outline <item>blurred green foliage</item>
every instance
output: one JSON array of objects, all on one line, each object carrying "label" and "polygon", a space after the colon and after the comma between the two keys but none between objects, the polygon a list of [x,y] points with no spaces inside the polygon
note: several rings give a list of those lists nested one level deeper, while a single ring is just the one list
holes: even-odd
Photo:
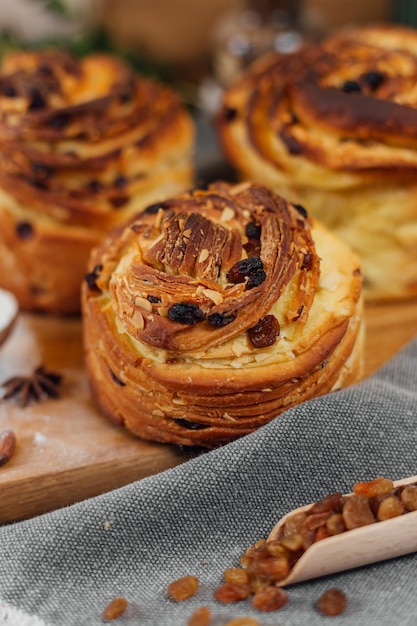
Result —
[{"label": "blurred green foliage", "polygon": [[[138,49],[137,51],[125,50],[115,45],[102,25],[89,22],[79,25],[74,29],[76,34],[66,37],[61,36],[57,37],[51,36],[31,41],[25,41],[19,38],[16,34],[1,28],[0,23],[0,58],[10,49],[33,49],[56,48],[63,49],[78,57],[84,56],[94,52],[102,52],[116,55],[128,63],[137,71],[144,75],[152,77],[168,84],[175,84],[175,74],[169,65],[151,59],[145,52]],[[31,0],[35,2],[41,2],[45,11],[50,12],[63,19],[71,22],[75,18],[63,0]]]}]

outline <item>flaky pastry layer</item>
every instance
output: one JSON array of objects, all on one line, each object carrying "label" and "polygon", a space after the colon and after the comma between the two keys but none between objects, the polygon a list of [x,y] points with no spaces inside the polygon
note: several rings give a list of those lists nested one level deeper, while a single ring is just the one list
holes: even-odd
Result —
[{"label": "flaky pastry layer", "polygon": [[362,374],[362,319],[361,274],[358,257],[332,233],[262,185],[247,183],[233,186],[219,181],[205,190],[194,190],[153,205],[113,232],[93,251],[82,295],[86,365],[93,395],[103,413],[142,438],[181,444],[214,447],[251,432],[294,404],[355,382]]},{"label": "flaky pastry layer", "polygon": [[291,55],[271,54],[255,63],[245,76],[227,91],[216,123],[225,155],[245,178],[266,184],[294,202],[304,204],[309,212],[332,229],[360,254],[364,275],[364,289],[367,300],[398,299],[417,295],[417,205],[416,201],[417,143],[417,31],[392,25],[344,28],[330,35],[318,44],[308,45]]}]

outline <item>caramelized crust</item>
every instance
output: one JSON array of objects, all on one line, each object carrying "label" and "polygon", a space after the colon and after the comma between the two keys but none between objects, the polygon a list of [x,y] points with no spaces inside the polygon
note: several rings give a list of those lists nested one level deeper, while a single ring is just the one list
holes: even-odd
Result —
[{"label": "caramelized crust", "polygon": [[[255,63],[245,76],[225,94],[223,106],[217,118],[217,128],[225,154],[243,177],[267,184],[293,201],[300,203],[344,239],[361,257],[365,280],[365,293],[368,299],[393,299],[417,295],[417,212],[415,179],[417,168],[417,30],[387,25],[345,28],[327,37],[320,44],[308,45],[292,55],[271,54]],[[401,193],[404,188],[407,192],[405,199]]]},{"label": "caramelized crust", "polygon": [[[191,186],[193,177],[191,162],[194,134],[191,118],[176,96],[169,88],[138,76],[120,60],[98,53],[78,60],[58,50],[38,52],[11,52],[4,58],[0,70],[0,253],[0,269],[0,285],[15,292],[23,308],[59,313],[78,313],[80,306],[79,291],[91,247],[97,244],[106,231],[153,201]],[[78,258],[74,264],[75,249]]]},{"label": "caramelized crust", "polygon": [[93,395],[102,412],[140,437],[166,442],[213,447],[250,432],[291,406],[309,398],[352,383],[361,376],[362,335],[361,273],[357,257],[338,239],[319,224],[311,222],[302,211],[261,185],[246,183],[233,186],[219,181],[206,189],[187,192],[151,206],[124,225],[113,230],[92,253],[82,296],[86,364]]}]

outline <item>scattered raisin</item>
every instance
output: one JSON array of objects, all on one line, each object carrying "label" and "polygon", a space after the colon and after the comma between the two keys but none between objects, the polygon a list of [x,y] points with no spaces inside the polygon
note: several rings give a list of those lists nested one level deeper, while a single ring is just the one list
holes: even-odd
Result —
[{"label": "scattered raisin", "polygon": [[405,508],[409,511],[413,511],[417,510],[417,485],[408,485],[410,486],[405,486],[401,492],[401,500]]},{"label": "scattered raisin", "polygon": [[252,617],[246,616],[241,616],[243,617],[238,617],[234,618],[226,623],[225,626],[259,626],[259,623],[257,619]]},{"label": "scattered raisin", "polygon": [[63,130],[69,124],[70,120],[70,115],[60,112],[55,114],[49,118],[47,122],[48,126],[56,130]]},{"label": "scattered raisin", "polygon": [[353,492],[358,495],[366,496],[368,498],[374,497],[378,495],[389,494],[393,489],[393,481],[382,477],[378,477],[370,481],[364,482],[358,482],[353,485]]},{"label": "scattered raisin", "polygon": [[339,513],[334,513],[327,519],[326,524],[326,528],[330,535],[336,535],[346,531],[346,527],[343,519],[343,515]]},{"label": "scattered raisin", "polygon": [[295,156],[303,153],[303,145],[298,141],[291,135],[283,129],[282,129],[280,133],[280,137],[287,149],[290,154]]},{"label": "scattered raisin", "polygon": [[247,289],[251,289],[258,286],[264,282],[266,278],[266,274],[264,270],[258,270],[258,271],[251,275],[249,277],[247,284]]},{"label": "scattered raisin", "polygon": [[171,321],[178,322],[182,324],[189,325],[193,325],[202,321],[205,319],[205,315],[203,312],[196,304],[188,302],[180,302],[172,305],[168,310],[168,316]]},{"label": "scattered raisin", "polygon": [[259,320],[256,325],[247,330],[250,341],[255,348],[263,348],[274,345],[280,333],[280,326],[278,321],[274,315],[267,315]]},{"label": "scattered raisin", "polygon": [[309,217],[308,216],[307,210],[300,204],[293,204],[294,208],[305,218]]},{"label": "scattered raisin", "polygon": [[160,209],[164,210],[168,207],[163,203],[157,203],[149,205],[144,209],[143,213],[146,214],[157,214]]},{"label": "scattered raisin", "polygon": [[276,586],[268,586],[257,591],[254,595],[252,602],[253,607],[261,611],[266,612],[274,611],[282,608],[288,601],[288,593],[283,589]]},{"label": "scattered raisin", "polygon": [[32,171],[33,173],[37,178],[44,179],[48,178],[53,175],[54,171],[52,168],[42,163],[36,162],[35,161],[32,165]]},{"label": "scattered raisin", "polygon": [[233,108],[225,106],[223,110],[223,117],[225,121],[230,122],[234,120],[236,118],[237,114],[237,110]]},{"label": "scattered raisin", "polygon": [[358,93],[362,91],[360,84],[358,82],[351,80],[347,80],[342,86],[342,91],[346,93]]},{"label": "scattered raisin", "polygon": [[122,207],[128,203],[130,199],[128,196],[118,196],[116,197],[110,198],[109,201],[113,208],[117,209]]},{"label": "scattered raisin", "polygon": [[114,181],[114,186],[117,188],[121,188],[125,187],[128,183],[128,179],[125,177],[121,175],[120,175],[116,177]]},{"label": "scattered raisin", "polygon": [[116,597],[110,602],[104,611],[102,616],[104,620],[109,621],[119,618],[125,611],[128,605],[127,600],[123,597]]},{"label": "scattered raisin", "polygon": [[378,521],[381,521],[402,515],[404,512],[404,507],[401,501],[398,497],[394,496],[388,496],[381,502],[378,508],[377,515]]},{"label": "scattered raisin", "polygon": [[325,511],[318,513],[313,513],[308,515],[304,525],[307,530],[315,530],[319,528],[325,524],[331,515],[331,511]]},{"label": "scattered raisin", "polygon": [[193,192],[196,191],[208,190],[209,186],[210,183],[206,181],[202,180],[198,180],[192,189]]},{"label": "scattered raisin", "polygon": [[207,425],[189,421],[189,420],[183,418],[179,418],[175,420],[175,423],[187,429],[192,430],[202,430],[210,427]]},{"label": "scattered raisin", "polygon": [[198,590],[199,586],[198,578],[192,575],[187,575],[170,583],[167,590],[168,595],[172,600],[177,601],[183,601],[195,595]]},{"label": "scattered raisin", "polygon": [[253,256],[241,260],[237,262],[232,266],[227,275],[227,280],[232,283],[236,284],[244,282],[247,277],[251,277],[264,269],[263,263],[260,257]]},{"label": "scattered raisin", "polygon": [[348,530],[371,524],[375,521],[375,519],[370,507],[369,500],[366,496],[354,494],[345,501],[342,512],[345,525]]},{"label": "scattered raisin", "polygon": [[99,180],[96,180],[94,179],[88,182],[88,188],[91,192],[96,193],[97,193],[103,190],[104,186]]},{"label": "scattered raisin", "polygon": [[221,313],[215,312],[217,313],[210,314],[207,319],[210,325],[216,327],[223,327],[234,321],[236,317],[236,313]]},{"label": "scattered raisin", "polygon": [[187,622],[187,626],[208,626],[211,620],[211,612],[209,608],[205,606],[202,606],[194,611],[190,617]]},{"label": "scattered raisin", "polygon": [[45,107],[46,103],[45,99],[41,93],[38,89],[32,89],[30,96],[30,101],[28,106],[28,110],[36,110]]},{"label": "scattered raisin", "polygon": [[121,379],[117,377],[115,373],[109,368],[109,372],[112,379],[117,385],[122,386],[126,386],[126,382],[125,384]]},{"label": "scattered raisin", "polygon": [[244,600],[248,598],[250,594],[250,588],[248,584],[225,582],[216,590],[215,595],[216,600],[222,603],[226,603],[226,604]]},{"label": "scattered raisin", "polygon": [[311,270],[313,265],[313,256],[311,252],[308,252],[304,254],[303,260],[301,265],[301,269],[304,270]]},{"label": "scattered raisin", "polygon": [[342,497],[342,493],[336,492],[337,493],[330,494],[326,496],[319,501],[312,505],[312,506],[309,510],[309,514],[314,513],[318,513],[332,511],[338,508],[341,503]]},{"label": "scattered raisin", "polygon": [[254,574],[262,580],[271,583],[275,583],[283,580],[288,575],[290,568],[288,560],[285,556],[270,556],[272,557],[255,560],[247,569],[253,574]]},{"label": "scattered raisin", "polygon": [[119,94],[119,99],[122,104],[125,104],[129,102],[132,98],[132,94],[129,92],[123,92]]},{"label": "scattered raisin", "polygon": [[249,581],[248,572],[244,569],[236,567],[234,568],[229,568],[224,571],[223,575],[226,581],[227,582],[243,584],[248,584]]},{"label": "scattered raisin", "polygon": [[148,294],[147,299],[148,301],[152,303],[159,303],[161,302],[161,298],[157,296],[149,295]]},{"label": "scattered raisin", "polygon": [[1,88],[2,94],[6,97],[11,98],[15,98],[17,95],[17,90],[10,84],[4,84]]},{"label": "scattered raisin", "polygon": [[31,223],[26,221],[23,221],[16,224],[16,232],[19,238],[24,240],[28,239],[32,237],[34,233],[34,231],[33,227]]},{"label": "scattered raisin", "polygon": [[342,590],[336,588],[332,588],[323,593],[320,597],[317,602],[317,607],[319,611],[325,615],[330,616],[335,616],[340,614],[344,612],[346,608],[347,604],[347,600],[346,596]]},{"label": "scattered raisin", "polygon": [[259,240],[261,236],[261,225],[260,225],[253,221],[247,223],[245,230],[246,235],[248,239],[252,239]]},{"label": "scattered raisin", "polygon": [[295,533],[281,538],[280,542],[282,546],[291,552],[296,552],[303,548],[303,538],[301,533]]},{"label": "scattered raisin", "polygon": [[384,82],[385,78],[384,74],[376,70],[372,70],[364,74],[362,78],[363,78],[364,82],[368,85],[371,90],[375,90]]},{"label": "scattered raisin", "polygon": [[99,277],[103,267],[102,265],[96,265],[91,272],[87,273],[85,276],[85,280],[90,290],[99,292],[101,291],[98,286],[96,281]]}]

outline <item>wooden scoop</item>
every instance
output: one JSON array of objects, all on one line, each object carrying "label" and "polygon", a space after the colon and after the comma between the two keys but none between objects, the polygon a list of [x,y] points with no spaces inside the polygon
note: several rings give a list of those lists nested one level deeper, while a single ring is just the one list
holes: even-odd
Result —
[{"label": "wooden scoop", "polygon": [[[412,511],[390,519],[353,529],[321,540],[309,547],[295,564],[286,578],[279,582],[279,586],[284,586],[381,561],[411,553],[417,551],[417,511]],[[279,539],[279,529],[289,517],[296,513],[308,510],[313,505],[307,505],[292,511],[283,517],[271,531],[267,541]],[[413,483],[417,483],[417,475],[393,482],[395,487]]]},{"label": "wooden scoop", "polygon": [[0,289],[0,345],[7,339],[17,319],[19,311],[19,305],[14,295],[7,291]]}]

